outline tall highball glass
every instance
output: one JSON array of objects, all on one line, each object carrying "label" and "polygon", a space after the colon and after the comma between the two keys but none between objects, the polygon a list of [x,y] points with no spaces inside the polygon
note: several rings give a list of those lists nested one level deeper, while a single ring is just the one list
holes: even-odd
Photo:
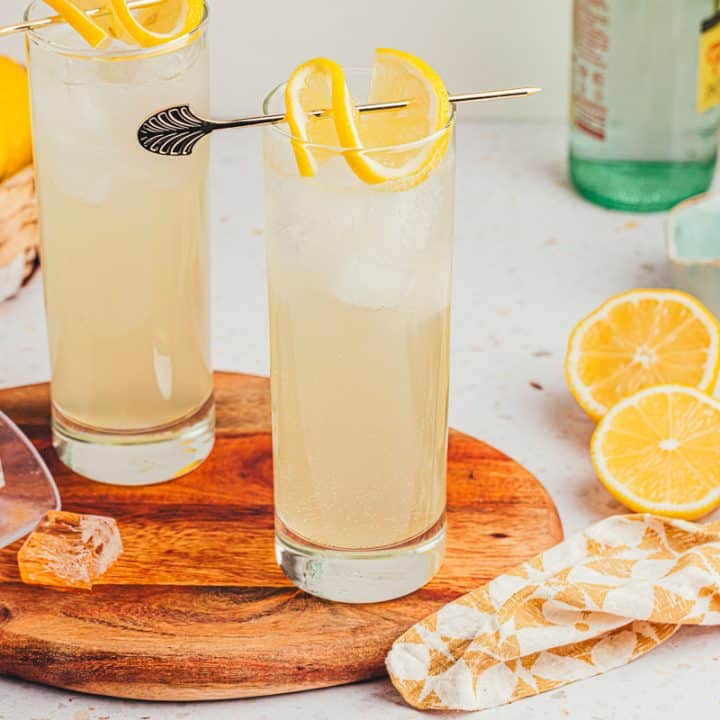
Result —
[{"label": "tall highball glass", "polygon": [[[148,154],[137,143],[138,124],[161,107],[187,103],[202,114],[209,107],[207,17],[185,37],[154,48],[132,48],[116,42],[107,50],[93,50],[65,23],[28,32],[28,62],[30,74],[35,162],[40,210],[41,248],[50,353],[53,441],[61,460],[76,472],[96,480],[122,485],[144,485],[172,479],[201,463],[211,450],[215,433],[209,344],[209,249],[207,225],[208,144],[200,145],[192,156],[181,160]],[[47,15],[47,6],[36,0],[25,13],[28,19]]]},{"label": "tall highball glass", "polygon": [[[266,228],[271,348],[276,554],[284,573],[300,588],[324,598],[348,602],[374,602],[402,596],[424,585],[438,570],[444,553],[445,529],[449,331],[454,212],[455,163],[452,119],[441,131],[413,143],[364,151],[387,165],[401,165],[443,146],[445,153],[420,182],[371,185],[354,176],[342,147],[310,146],[319,168],[313,177],[299,176],[287,125],[267,127],[264,137]],[[366,99],[370,71],[348,72],[349,87],[359,101]],[[283,86],[270,93],[263,106],[266,113],[283,111]]]}]

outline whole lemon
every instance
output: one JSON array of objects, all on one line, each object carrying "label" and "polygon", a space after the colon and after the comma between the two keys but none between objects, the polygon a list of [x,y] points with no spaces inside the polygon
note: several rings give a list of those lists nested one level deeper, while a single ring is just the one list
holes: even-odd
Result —
[{"label": "whole lemon", "polygon": [[12,175],[30,162],[32,158],[32,147],[30,117],[29,85],[26,68],[9,58],[0,56],[0,125],[0,180]]}]

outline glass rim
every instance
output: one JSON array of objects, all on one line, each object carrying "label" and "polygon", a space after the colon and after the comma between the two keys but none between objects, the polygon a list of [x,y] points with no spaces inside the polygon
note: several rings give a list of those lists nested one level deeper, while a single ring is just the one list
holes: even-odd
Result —
[{"label": "glass rim", "polygon": [[[209,10],[207,0],[203,0],[203,16],[196,26],[179,37],[171,41],[150,47],[138,47],[128,46],[118,49],[106,50],[89,47],[77,47],[59,43],[45,37],[42,33],[43,28],[37,29],[27,29],[26,34],[28,39],[45,48],[60,55],[65,55],[88,60],[128,60],[167,54],[186,46],[191,41],[206,31],[209,19]],[[24,12],[23,18],[26,23],[31,20],[32,12],[38,5],[42,4],[42,0],[30,0]]]},{"label": "glass rim", "polygon": [[[366,147],[346,147],[309,142],[296,136],[280,127],[281,122],[270,124],[268,129],[304,147],[339,154],[351,152],[369,153],[384,152],[398,152],[414,150],[435,142],[454,127],[456,112],[455,103],[451,103],[451,114],[444,126],[419,139],[393,145]],[[287,80],[272,88],[265,97],[262,104],[262,115],[270,115],[275,113],[270,112],[270,103],[286,85]],[[371,68],[355,68],[344,68],[348,73],[371,72]]]}]

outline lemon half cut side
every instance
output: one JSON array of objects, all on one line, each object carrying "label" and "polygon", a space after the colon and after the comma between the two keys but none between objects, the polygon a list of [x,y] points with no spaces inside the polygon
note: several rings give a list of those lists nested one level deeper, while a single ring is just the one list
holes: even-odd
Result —
[{"label": "lemon half cut side", "polygon": [[709,391],[714,388],[720,364],[720,327],[709,311],[695,298],[679,291],[662,289],[636,289],[610,298],[578,324],[570,337],[565,363],[566,376],[570,391],[584,410],[595,419],[599,419],[620,400],[644,388],[662,384],[677,384]]},{"label": "lemon half cut side", "polygon": [[705,515],[720,504],[720,402],[697,389],[674,385],[663,385],[643,390],[623,400],[613,407],[598,424],[592,439],[591,449],[592,459],[598,477],[614,497],[632,510],[692,520]]}]

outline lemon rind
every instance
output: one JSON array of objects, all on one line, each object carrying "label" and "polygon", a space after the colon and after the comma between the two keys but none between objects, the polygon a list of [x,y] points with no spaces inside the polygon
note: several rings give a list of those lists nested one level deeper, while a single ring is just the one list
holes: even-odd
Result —
[{"label": "lemon rind", "polygon": [[148,48],[153,47],[176,40],[182,37],[198,26],[202,19],[204,12],[204,0],[184,0],[184,14],[176,29],[169,33],[157,33],[150,30],[135,18],[127,4],[127,0],[107,0],[109,4],[114,19],[124,32],[141,47]]},{"label": "lemon rind", "polygon": [[337,131],[338,123],[355,125],[352,120],[353,106],[345,81],[344,72],[338,63],[327,58],[320,57],[309,60],[296,67],[285,87],[286,119],[292,136],[291,143],[300,175],[304,177],[314,177],[317,173],[317,163],[310,149],[306,146],[309,142],[308,125],[311,117],[301,105],[299,98],[299,90],[296,86],[305,82],[310,73],[324,73],[330,78],[334,121]]},{"label": "lemon rind", "polygon": [[102,49],[110,43],[112,39],[110,35],[99,25],[92,20],[86,13],[71,0],[43,0],[57,13],[94,49]]}]

